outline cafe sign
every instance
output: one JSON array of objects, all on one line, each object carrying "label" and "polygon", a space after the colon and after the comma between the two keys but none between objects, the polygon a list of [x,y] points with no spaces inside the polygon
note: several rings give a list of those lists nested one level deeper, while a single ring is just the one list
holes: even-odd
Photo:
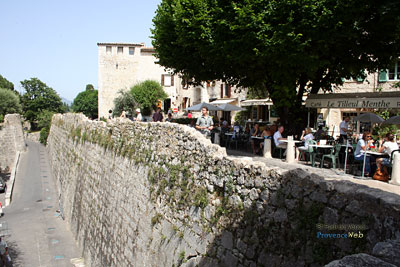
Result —
[{"label": "cafe sign", "polygon": [[385,109],[390,108],[400,108],[400,98],[396,97],[397,98],[370,98],[348,99],[342,99],[344,98],[336,99],[312,99],[308,98],[306,101],[306,107],[313,108],[374,108],[376,109],[381,108]]}]

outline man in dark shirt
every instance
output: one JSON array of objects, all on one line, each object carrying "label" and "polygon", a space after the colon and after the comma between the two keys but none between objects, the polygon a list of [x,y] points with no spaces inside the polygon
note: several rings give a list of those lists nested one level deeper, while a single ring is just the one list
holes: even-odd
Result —
[{"label": "man in dark shirt", "polygon": [[161,108],[157,108],[156,112],[154,113],[152,119],[153,117],[153,122],[162,122],[163,119],[163,115],[161,113]]}]

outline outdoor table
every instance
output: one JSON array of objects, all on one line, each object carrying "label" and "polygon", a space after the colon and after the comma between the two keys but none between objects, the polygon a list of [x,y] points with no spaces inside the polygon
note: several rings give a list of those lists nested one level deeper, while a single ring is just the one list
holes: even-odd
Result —
[{"label": "outdoor table", "polygon": [[[292,140],[292,142],[297,143],[302,143],[302,141],[296,140]],[[286,140],[280,140],[278,141],[287,143],[290,141]]]}]

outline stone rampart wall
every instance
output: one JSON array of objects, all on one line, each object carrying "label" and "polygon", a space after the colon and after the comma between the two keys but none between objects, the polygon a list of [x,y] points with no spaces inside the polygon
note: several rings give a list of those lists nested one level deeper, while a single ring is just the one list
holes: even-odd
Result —
[{"label": "stone rampart wall", "polygon": [[21,119],[19,114],[7,114],[1,127],[0,132],[0,171],[9,171],[14,162],[16,155],[17,151],[21,152],[25,150],[25,141],[22,128]]},{"label": "stone rampart wall", "polygon": [[[289,171],[244,159],[229,158],[224,149],[212,144],[194,129],[172,123],[143,123],[117,119],[106,123],[90,121],[81,115],[54,115],[48,142],[48,148],[54,177],[57,183],[65,216],[68,221],[89,266],[234,266],[319,266],[349,254],[369,253],[376,243],[388,239],[400,238],[400,199],[398,195],[341,180],[327,180],[299,169]],[[321,234],[336,233],[351,235],[346,238],[330,238],[317,235]],[[326,230],[336,226],[347,225],[345,230]],[[361,230],[348,225],[362,225]]]}]

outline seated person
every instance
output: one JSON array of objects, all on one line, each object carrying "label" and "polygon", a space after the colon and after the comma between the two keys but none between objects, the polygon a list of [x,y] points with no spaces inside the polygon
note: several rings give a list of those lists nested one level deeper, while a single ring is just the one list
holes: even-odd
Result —
[{"label": "seated person", "polygon": [[384,141],[382,140],[379,141],[380,147],[378,151],[379,152],[383,152],[389,155],[389,158],[380,158],[376,159],[377,167],[380,169],[382,169],[382,164],[386,170],[385,170],[387,173],[387,167],[390,163],[390,158],[392,151],[400,149],[399,148],[398,143],[394,142],[394,135],[391,133],[386,134]]},{"label": "seated person", "polygon": [[167,118],[164,120],[167,122],[173,122],[172,113],[168,113]]},{"label": "seated person", "polygon": [[323,127],[321,124],[319,127],[318,125],[318,129],[314,134],[314,139],[316,140],[320,140],[325,138],[326,137],[326,133],[323,129]]},{"label": "seated person", "polygon": [[[369,149],[371,145],[374,141],[373,140],[370,132],[367,131],[363,133],[362,139],[359,140],[356,147],[354,159],[358,161],[363,161],[364,157],[365,151]],[[364,174],[366,176],[370,176],[371,172],[371,166],[370,162],[371,158],[368,154],[366,156]]]},{"label": "seated person", "polygon": [[[272,139],[272,133],[269,127],[267,126],[266,126],[263,131],[261,135],[263,137],[265,138],[263,139]],[[260,149],[263,149],[264,143],[265,142],[261,142],[260,145]]]},{"label": "seated person", "polygon": [[309,147],[308,140],[312,140],[314,139],[314,135],[312,133],[311,128],[305,128],[307,129],[303,130],[302,135],[300,139],[302,141],[304,141],[304,146],[302,146],[298,147],[298,150],[301,151],[308,151],[308,145]]},{"label": "seated person", "polygon": [[234,134],[234,136],[239,136],[240,131],[241,133],[241,128],[238,122],[236,121],[234,124],[233,130]]},{"label": "seated person", "polygon": [[[278,126],[278,130],[274,133],[273,137],[275,145],[278,148],[282,148],[286,149],[287,147],[287,143],[281,141],[283,140],[287,140],[287,138],[283,138],[282,135],[282,134],[284,130],[284,126],[280,125],[282,126]],[[286,154],[286,150],[283,155],[285,156]]]},{"label": "seated person", "polygon": [[257,154],[259,152],[259,148],[255,148],[259,146],[260,140],[255,138],[251,138],[252,137],[259,137],[261,134],[261,132],[259,128],[259,124],[255,124],[253,129],[252,129],[250,133],[251,137],[250,137],[251,139],[250,140],[253,152],[253,154]]}]

